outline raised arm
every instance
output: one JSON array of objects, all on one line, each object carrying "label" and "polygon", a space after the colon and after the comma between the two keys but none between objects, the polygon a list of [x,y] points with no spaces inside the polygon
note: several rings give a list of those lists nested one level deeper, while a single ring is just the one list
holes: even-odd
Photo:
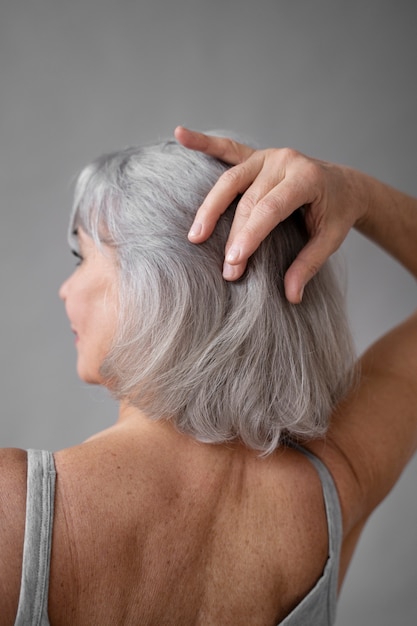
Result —
[{"label": "raised arm", "polygon": [[[177,139],[186,146],[222,159],[234,166],[221,177],[196,214],[196,227],[190,234],[191,241],[200,242],[210,235],[219,216],[238,193],[243,193],[226,248],[225,278],[235,279],[243,273],[248,258],[267,234],[296,208],[304,204],[310,240],[289,268],[285,277],[286,295],[291,302],[297,303],[301,299],[303,287],[354,227],[376,243],[417,277],[417,200],[371,177],[349,168],[312,159],[289,149],[255,150],[227,139],[210,137],[180,128],[176,131]],[[394,485],[405,466],[417,449],[417,312],[410,318],[377,341],[361,359],[359,383],[342,405],[337,408],[326,440],[313,442],[310,446],[325,462],[334,475],[339,490],[344,517],[345,539],[341,569],[342,577],[361,529],[368,516]]]}]

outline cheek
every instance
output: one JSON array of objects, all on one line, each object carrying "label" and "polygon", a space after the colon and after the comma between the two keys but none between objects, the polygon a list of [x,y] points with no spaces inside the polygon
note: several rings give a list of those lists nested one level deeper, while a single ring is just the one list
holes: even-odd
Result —
[{"label": "cheek", "polygon": [[66,301],[66,308],[67,314],[75,330],[80,331],[83,326],[88,322],[91,315],[91,305],[87,296],[88,295],[81,292],[77,292],[72,294]]},{"label": "cheek", "polygon": [[116,334],[118,325],[118,309],[116,303],[116,299],[109,289],[105,294],[101,293],[101,298],[97,298],[94,303],[91,303],[91,316],[85,312],[85,324],[88,324],[92,336],[94,336],[99,344],[103,352],[107,353],[110,346]]},{"label": "cheek", "polygon": [[107,347],[114,336],[117,328],[118,312],[118,293],[116,285],[116,276],[107,272],[102,268],[98,271],[88,273],[81,267],[75,276],[65,283],[65,308],[72,327],[81,342],[96,352],[103,344]]}]

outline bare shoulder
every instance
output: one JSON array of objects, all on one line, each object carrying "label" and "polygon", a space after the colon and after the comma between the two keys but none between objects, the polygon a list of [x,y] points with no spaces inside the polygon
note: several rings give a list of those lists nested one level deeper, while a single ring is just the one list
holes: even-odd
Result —
[{"label": "bare shoulder", "polygon": [[14,622],[20,588],[21,568],[22,561],[26,503],[26,486],[27,456],[25,451],[18,449],[0,449],[0,613],[5,624]]},{"label": "bare shoulder", "polygon": [[136,557],[136,544],[140,544],[148,508],[146,504],[151,498],[144,486],[151,470],[142,462],[141,443],[135,447],[130,438],[118,434],[117,429],[110,429],[111,433],[101,434],[79,445],[54,453],[57,476],[55,496],[55,514],[51,561],[49,612],[51,622],[66,624],[89,623],[117,623],[117,616],[113,619],[113,612],[124,611],[117,603],[121,601],[118,595],[113,596],[109,591],[117,584],[127,592],[133,578],[124,574]]}]

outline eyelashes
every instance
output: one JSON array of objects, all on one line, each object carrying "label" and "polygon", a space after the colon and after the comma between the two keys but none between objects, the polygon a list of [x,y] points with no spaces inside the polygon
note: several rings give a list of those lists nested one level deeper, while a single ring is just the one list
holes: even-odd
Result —
[{"label": "eyelashes", "polygon": [[76,265],[79,266],[81,263],[83,259],[83,258],[76,250],[72,249],[71,251],[74,256],[76,257],[77,261]]}]

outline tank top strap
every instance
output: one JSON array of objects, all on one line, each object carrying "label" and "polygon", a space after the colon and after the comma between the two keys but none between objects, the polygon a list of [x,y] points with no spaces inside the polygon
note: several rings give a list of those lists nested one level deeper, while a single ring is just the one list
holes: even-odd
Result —
[{"label": "tank top strap", "polygon": [[336,616],[340,553],[343,536],[342,516],[339,498],[336,486],[332,476],[325,464],[315,455],[311,452],[298,444],[291,443],[290,445],[308,458],[315,468],[319,476],[321,482],[327,520],[329,547],[328,567],[330,565],[328,595],[330,619],[332,624]]},{"label": "tank top strap", "polygon": [[304,454],[312,463],[315,467],[317,471],[321,481],[327,517],[329,538],[329,547],[331,552],[338,551],[341,544],[342,536],[342,519],[338,492],[332,476],[325,464],[314,454],[301,446],[295,446],[297,450]]},{"label": "tank top strap", "polygon": [[56,475],[53,454],[47,451],[35,450],[27,450],[27,479],[26,518],[24,540],[21,584],[18,609],[14,626],[45,626],[49,625],[48,612],[48,600],[50,561],[54,508],[54,500]]}]

